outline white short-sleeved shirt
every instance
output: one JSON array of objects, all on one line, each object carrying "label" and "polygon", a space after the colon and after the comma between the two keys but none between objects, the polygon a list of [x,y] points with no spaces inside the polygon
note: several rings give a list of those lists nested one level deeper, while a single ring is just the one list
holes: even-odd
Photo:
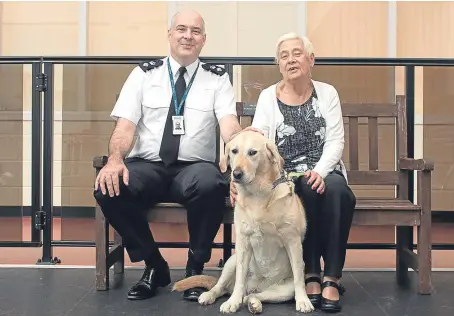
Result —
[{"label": "white short-sleeved shirt", "polygon": [[[152,69],[144,70],[139,66],[135,67],[125,81],[111,115],[112,119],[125,118],[137,125],[136,133],[138,137],[128,157],[141,157],[153,161],[160,161],[159,153],[165,125],[172,96],[172,91],[169,76],[167,62],[170,62],[175,84],[179,76],[180,65],[170,56],[163,59],[154,61],[158,66]],[[199,63],[198,69],[191,88],[187,96],[184,107],[185,134],[181,136],[180,143],[179,160],[186,161],[194,161],[198,160],[215,161],[216,155],[216,127],[220,119],[227,115],[237,115],[234,92],[227,73],[221,68],[205,64],[198,60],[186,67],[187,71],[184,75],[187,86]]]}]

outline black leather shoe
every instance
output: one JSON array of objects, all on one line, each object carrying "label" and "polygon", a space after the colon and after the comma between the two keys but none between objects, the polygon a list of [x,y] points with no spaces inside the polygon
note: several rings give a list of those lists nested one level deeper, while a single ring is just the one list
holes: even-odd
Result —
[{"label": "black leather shoe", "polygon": [[[308,298],[309,298],[314,308],[319,308],[321,303],[321,293],[317,294],[308,294]],[[310,277],[309,276],[306,280],[305,278],[305,284],[307,285],[309,283],[315,282],[319,284],[321,284],[321,280],[320,277],[314,276]]]},{"label": "black leather shoe", "polygon": [[148,266],[146,267],[142,276],[138,283],[133,286],[128,293],[127,298],[131,300],[141,300],[150,298],[156,295],[157,287],[164,287],[169,285],[171,281],[169,268],[167,264],[161,268],[153,268]]},{"label": "black leather shoe", "polygon": [[[199,296],[204,292],[207,291],[205,288],[195,287],[184,291],[183,295],[183,299],[185,299],[191,301],[198,301]],[[187,278],[191,276],[200,275],[202,274],[202,270],[196,269],[187,269],[184,277]]]},{"label": "black leather shoe", "polygon": [[[325,312],[336,313],[341,311],[340,300],[332,300],[325,298],[322,295],[321,300],[321,304],[320,309]],[[343,295],[345,291],[345,289],[342,285],[338,285],[336,282],[330,281],[324,281],[322,285],[322,290],[327,287],[333,287],[337,289],[339,293],[339,295]]]}]

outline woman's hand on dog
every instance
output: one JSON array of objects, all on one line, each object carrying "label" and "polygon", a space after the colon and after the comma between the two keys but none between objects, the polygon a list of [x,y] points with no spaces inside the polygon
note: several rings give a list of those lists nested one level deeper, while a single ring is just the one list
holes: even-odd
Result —
[{"label": "woman's hand on dog", "polygon": [[322,194],[324,193],[325,188],[325,184],[323,179],[317,172],[310,170],[308,171],[306,171],[305,176],[307,178],[309,177],[308,181],[307,179],[307,184],[313,186],[311,186],[312,190],[317,190],[317,193]]},{"label": "woman's hand on dog", "polygon": [[231,180],[230,185],[230,202],[233,208],[235,205],[235,200],[237,195],[237,191],[234,183]]}]

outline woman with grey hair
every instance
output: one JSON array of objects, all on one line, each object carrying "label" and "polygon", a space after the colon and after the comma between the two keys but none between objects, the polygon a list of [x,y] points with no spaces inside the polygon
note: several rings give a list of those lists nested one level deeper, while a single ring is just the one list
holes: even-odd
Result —
[{"label": "woman with grey hair", "polygon": [[[314,306],[324,311],[337,312],[341,310],[339,294],[343,295],[344,289],[340,284],[346,254],[346,250],[356,199],[348,184],[346,169],[341,159],[344,146],[344,128],[340,100],[336,89],[330,84],[312,80],[311,71],[314,65],[314,56],[312,44],[309,39],[290,32],[277,41],[276,60],[283,79],[260,92],[252,127],[261,130],[267,138],[275,141],[285,162],[284,168],[295,183],[295,189],[305,207],[308,223],[307,231],[303,245],[303,256],[305,264],[306,290]],[[321,277],[321,256],[324,262],[323,279]]]}]

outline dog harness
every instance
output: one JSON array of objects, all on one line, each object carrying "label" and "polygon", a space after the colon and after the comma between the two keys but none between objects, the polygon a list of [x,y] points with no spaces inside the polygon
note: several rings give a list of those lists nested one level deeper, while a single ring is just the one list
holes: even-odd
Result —
[{"label": "dog harness", "polygon": [[280,174],[280,177],[273,182],[272,187],[273,190],[280,184],[288,182],[294,180],[289,178],[285,170],[282,170]]}]

